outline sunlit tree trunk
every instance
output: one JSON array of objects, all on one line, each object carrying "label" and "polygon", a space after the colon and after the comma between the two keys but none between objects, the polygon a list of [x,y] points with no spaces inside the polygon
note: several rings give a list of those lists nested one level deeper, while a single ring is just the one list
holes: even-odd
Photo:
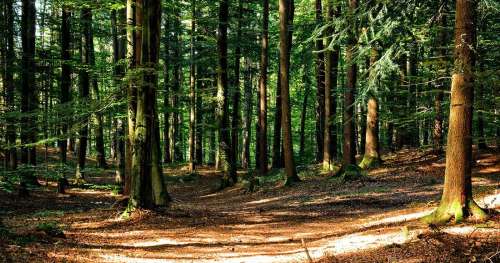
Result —
[{"label": "sunlit tree trunk", "polygon": [[354,21],[355,13],[357,6],[357,0],[348,0],[350,24],[348,40],[348,44],[346,50],[347,79],[347,84],[344,93],[343,131],[343,166],[355,165],[355,148],[354,119],[354,100],[356,88],[357,70],[357,66],[353,60],[354,54],[353,54],[356,42],[356,26]]},{"label": "sunlit tree trunk", "polygon": [[231,141],[229,129],[228,96],[228,81],[227,44],[227,32],[229,17],[228,18],[229,9],[228,0],[219,0],[219,19],[217,39],[218,55],[217,84],[217,101],[218,103],[216,113],[218,126],[219,140],[219,155],[221,167],[223,174],[221,189],[236,183],[236,175],[235,164],[230,161],[232,160],[231,153]]},{"label": "sunlit tree trunk", "polygon": [[268,164],[267,121],[267,83],[268,77],[267,75],[269,60],[268,56],[269,52],[269,0],[263,0],[263,18],[261,42],[260,67],[260,72],[258,96],[258,114],[257,137],[257,142],[258,154],[257,154],[259,173],[262,175],[266,175],[268,168]]},{"label": "sunlit tree trunk", "polygon": [[137,208],[150,208],[166,205],[170,199],[167,192],[165,182],[163,181],[162,172],[159,155],[160,151],[158,117],[156,109],[156,97],[157,79],[156,66],[158,62],[159,55],[160,33],[161,9],[161,0],[136,0],[136,23],[142,27],[136,27],[138,29],[136,34],[140,34],[141,49],[136,45],[136,53],[140,51],[138,67],[140,70],[139,74],[140,80],[137,87],[137,95],[136,124],[134,134],[131,189],[129,203],[128,212],[132,211]]},{"label": "sunlit tree trunk", "polygon": [[[367,104],[366,125],[365,139],[364,156],[359,166],[364,169],[369,168],[378,164],[381,162],[380,156],[379,145],[379,121],[378,116],[379,106],[378,99],[374,93],[370,91]],[[378,58],[379,54],[377,48],[372,48],[370,58],[370,67],[369,69],[370,79],[375,78],[374,73],[374,65]]]},{"label": "sunlit tree trunk", "polygon": [[446,222],[453,218],[455,222],[459,222],[468,217],[476,219],[484,219],[488,216],[474,201],[472,195],[471,170],[472,162],[472,130],[474,86],[475,53],[476,29],[476,14],[477,2],[473,0],[457,0],[456,5],[455,30],[455,68],[452,77],[449,128],[446,155],[446,164],[444,188],[440,205],[433,213],[424,218],[424,222],[437,224]]},{"label": "sunlit tree trunk", "polygon": [[[281,131],[282,124],[281,126],[282,120],[281,118],[282,114],[282,108],[281,85],[281,79],[282,78],[278,77],[276,90],[275,103],[274,127],[273,132],[273,138],[272,161],[272,168],[276,169],[277,168],[283,168],[283,155],[281,150],[282,148]],[[278,64],[278,68],[281,68],[280,64]]]},{"label": "sunlit tree trunk", "polygon": [[[323,38],[319,36],[316,42],[316,51],[318,52],[316,55],[316,84],[317,88],[316,103],[316,145],[317,143],[316,161],[320,162],[324,160],[324,145],[325,141],[324,137],[325,117],[325,86],[326,82],[325,77],[325,56]],[[315,0],[316,16],[316,26],[323,26],[322,2],[321,0]]]},{"label": "sunlit tree trunk", "polygon": [[291,125],[291,110],[289,88],[289,77],[290,55],[292,39],[294,4],[293,0],[280,0],[279,3],[280,25],[280,71],[279,77],[281,81],[282,115],[282,123],[284,156],[285,172],[287,177],[286,184],[289,185],[300,180],[297,175],[294,158]]}]

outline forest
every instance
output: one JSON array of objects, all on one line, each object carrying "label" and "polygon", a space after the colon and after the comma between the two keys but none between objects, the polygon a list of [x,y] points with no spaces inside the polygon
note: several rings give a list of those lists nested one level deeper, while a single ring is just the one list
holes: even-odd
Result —
[{"label": "forest", "polygon": [[395,262],[500,262],[500,2],[491,0],[183,0],[1,0],[0,13],[0,262]]}]

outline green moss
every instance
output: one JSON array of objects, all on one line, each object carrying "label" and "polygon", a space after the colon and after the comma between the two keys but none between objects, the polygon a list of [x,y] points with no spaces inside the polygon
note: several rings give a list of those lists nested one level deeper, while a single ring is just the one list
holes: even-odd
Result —
[{"label": "green moss", "polygon": [[365,155],[359,166],[362,169],[367,169],[376,167],[380,165],[381,163],[381,159],[377,156],[369,156]]},{"label": "green moss", "polygon": [[471,199],[467,201],[467,206],[462,206],[461,202],[457,200],[451,203],[442,202],[438,208],[430,214],[426,216],[421,219],[422,222],[427,224],[442,225],[448,223],[453,217],[453,223],[458,223],[462,222],[466,219],[471,218],[480,221],[486,220],[488,217],[487,213],[474,202],[475,201]]},{"label": "green moss", "polygon": [[342,169],[340,172],[340,177],[345,181],[352,181],[360,179],[362,176],[363,178],[363,172],[359,166],[355,165],[349,165],[347,166],[342,168]]}]

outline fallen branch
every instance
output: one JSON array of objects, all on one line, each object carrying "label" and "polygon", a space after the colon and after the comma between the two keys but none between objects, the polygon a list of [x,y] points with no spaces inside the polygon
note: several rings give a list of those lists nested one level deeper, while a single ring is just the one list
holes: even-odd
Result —
[{"label": "fallen branch", "polygon": [[307,257],[310,263],[313,263],[314,262],[309,252],[305,243],[304,239],[301,239],[302,245],[305,250]]}]

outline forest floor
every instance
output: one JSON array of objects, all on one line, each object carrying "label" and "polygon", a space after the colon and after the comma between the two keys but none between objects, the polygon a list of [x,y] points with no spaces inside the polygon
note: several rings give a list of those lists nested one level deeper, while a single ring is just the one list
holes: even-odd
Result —
[{"label": "forest floor", "polygon": [[[198,176],[190,176],[185,167],[173,167],[165,168],[169,184],[169,192],[174,200],[170,207],[161,211],[138,213],[128,220],[118,219],[123,208],[112,205],[122,198],[107,187],[72,188],[64,195],[56,195],[53,183],[32,192],[30,197],[21,200],[14,194],[0,193],[0,221],[9,232],[0,233],[0,262],[500,262],[500,153],[488,151],[475,155],[475,166],[473,170],[473,188],[475,199],[484,207],[491,209],[492,217],[487,223],[468,222],[458,225],[428,227],[417,220],[437,206],[440,197],[444,176],[445,158],[427,151],[411,149],[384,156],[384,165],[369,171],[368,176],[358,181],[346,182],[317,173],[314,167],[301,168],[299,174],[304,181],[291,187],[283,187],[278,172],[267,179],[261,177],[262,183],[253,193],[237,186],[216,192],[221,177],[207,167],[200,167]],[[113,183],[114,174],[110,171],[90,176],[86,179],[98,186]],[[54,226],[64,231],[64,237],[54,237],[38,230],[42,226]]]}]

